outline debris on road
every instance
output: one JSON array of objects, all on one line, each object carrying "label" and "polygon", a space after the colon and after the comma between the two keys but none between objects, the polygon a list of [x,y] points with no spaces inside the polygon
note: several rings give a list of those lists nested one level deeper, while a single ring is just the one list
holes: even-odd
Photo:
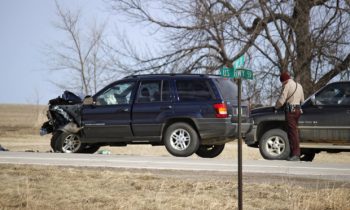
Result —
[{"label": "debris on road", "polygon": [[10,150],[6,149],[0,145],[0,151],[8,151]]},{"label": "debris on road", "polygon": [[37,150],[36,151],[31,149],[29,150],[25,150],[25,152],[39,152],[41,151]]},{"label": "debris on road", "polygon": [[98,151],[98,154],[106,155],[110,155],[111,153],[111,151],[107,150],[102,150]]}]

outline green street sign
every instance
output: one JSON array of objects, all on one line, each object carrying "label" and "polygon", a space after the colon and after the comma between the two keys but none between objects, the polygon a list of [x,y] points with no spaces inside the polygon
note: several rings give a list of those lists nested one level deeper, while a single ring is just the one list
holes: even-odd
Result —
[{"label": "green street sign", "polygon": [[231,78],[233,78],[234,74],[233,76],[234,72],[233,74],[233,69],[228,67],[222,67],[220,70],[220,75],[224,77]]},{"label": "green street sign", "polygon": [[253,74],[252,70],[246,69],[243,68],[243,67],[245,63],[245,59],[243,55],[233,62],[233,67],[231,68],[225,66],[220,69],[220,75],[224,77],[231,78],[239,78],[252,80],[253,78]]},{"label": "green street sign", "polygon": [[253,79],[253,71],[248,69],[243,69],[241,68],[237,69],[225,67],[222,67],[220,70],[220,75],[224,77],[231,78],[239,78],[251,80]]},{"label": "green street sign", "polygon": [[232,78],[241,78],[251,80],[253,79],[253,71],[248,69],[236,69],[234,72],[234,77]]},{"label": "green street sign", "polygon": [[243,68],[243,67],[245,63],[245,58],[243,54],[242,56],[241,56],[236,60],[233,62],[233,69]]}]

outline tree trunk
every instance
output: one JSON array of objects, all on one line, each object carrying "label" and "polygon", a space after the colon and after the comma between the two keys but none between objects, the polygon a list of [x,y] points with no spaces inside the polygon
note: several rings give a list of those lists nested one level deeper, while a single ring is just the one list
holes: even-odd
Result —
[{"label": "tree trunk", "polygon": [[294,75],[303,87],[305,96],[306,98],[314,92],[313,87],[313,83],[311,79],[311,70],[312,50],[312,46],[310,32],[310,25],[309,27],[310,19],[311,4],[309,1],[301,0],[295,0],[295,7],[293,16],[294,22],[293,26],[294,28],[296,43],[296,58],[295,65],[296,69],[293,69]]}]

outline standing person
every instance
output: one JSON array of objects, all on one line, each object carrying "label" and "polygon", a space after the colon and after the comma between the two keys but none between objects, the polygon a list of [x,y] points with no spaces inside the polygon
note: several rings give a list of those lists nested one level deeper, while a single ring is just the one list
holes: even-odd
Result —
[{"label": "standing person", "polygon": [[304,95],[302,86],[289,77],[290,76],[287,71],[283,71],[280,76],[280,80],[282,84],[282,91],[280,96],[275,105],[275,109],[281,108],[283,105],[285,108],[285,118],[287,125],[287,131],[291,152],[291,157],[287,160],[292,161],[300,161],[300,149],[299,142],[298,121],[302,112],[301,105],[304,101]]}]

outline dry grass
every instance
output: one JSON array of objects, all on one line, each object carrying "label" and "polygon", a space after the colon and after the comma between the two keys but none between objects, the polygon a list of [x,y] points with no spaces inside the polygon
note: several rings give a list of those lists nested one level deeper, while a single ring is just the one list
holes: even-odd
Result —
[{"label": "dry grass", "polygon": [[36,134],[38,131],[34,128],[39,128],[46,119],[46,106],[26,105],[0,105],[0,136],[13,135],[21,135]]},{"label": "dry grass", "polygon": [[[191,172],[182,172],[170,171],[166,172],[146,171],[127,171],[114,169],[96,168],[89,169],[60,167],[26,166],[20,166],[0,165],[0,185],[2,189],[0,193],[0,209],[76,209],[162,209],[216,209],[237,209],[237,184],[236,176],[225,174],[195,174]],[[271,180],[261,177],[246,175],[244,182],[244,209],[271,209],[276,210],[280,209],[329,210],[345,210],[350,209],[350,183],[335,183],[317,180],[300,180],[293,178],[275,177]]]}]

